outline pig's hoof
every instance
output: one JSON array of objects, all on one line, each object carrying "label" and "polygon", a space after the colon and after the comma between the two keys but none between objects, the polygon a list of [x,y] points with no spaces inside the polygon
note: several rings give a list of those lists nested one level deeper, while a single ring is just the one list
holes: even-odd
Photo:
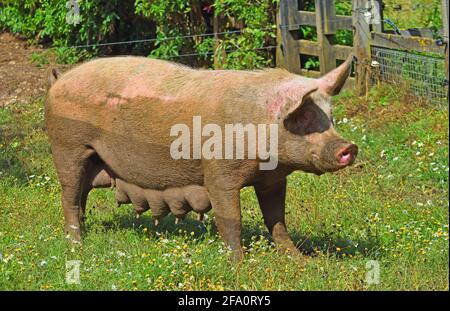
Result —
[{"label": "pig's hoof", "polygon": [[159,224],[159,220],[157,219],[153,219],[153,224],[156,228]]},{"label": "pig's hoof", "polygon": [[290,257],[297,262],[303,267],[304,266],[310,261],[311,257],[306,255],[299,250],[298,248],[293,247],[291,248],[284,248],[284,253],[288,256]]},{"label": "pig's hoof", "polygon": [[240,248],[239,250],[232,250],[230,256],[230,260],[232,264],[238,264],[242,263],[244,255],[243,256],[243,252]]},{"label": "pig's hoof", "polygon": [[204,213],[199,213],[197,216],[197,220],[202,222],[204,219]]},{"label": "pig's hoof", "polygon": [[175,224],[177,225],[181,223],[183,219],[180,217],[176,217],[175,220]]},{"label": "pig's hoof", "polygon": [[67,225],[65,226],[65,230],[66,238],[68,239],[72,242],[76,244],[81,244],[81,231],[79,225]]}]

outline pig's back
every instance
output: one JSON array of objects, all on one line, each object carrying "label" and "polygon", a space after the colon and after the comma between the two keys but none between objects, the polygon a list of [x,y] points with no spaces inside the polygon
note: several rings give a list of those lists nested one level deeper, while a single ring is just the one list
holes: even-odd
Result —
[{"label": "pig's back", "polygon": [[201,116],[203,125],[209,123],[222,124],[250,123],[263,123],[267,112],[263,106],[254,105],[258,98],[264,98],[262,91],[281,77],[263,72],[221,71],[197,70],[163,61],[139,57],[115,57],[95,60],[81,65],[66,73],[56,81],[49,91],[46,107],[47,126],[51,137],[61,136],[75,144],[84,145],[93,147],[108,166],[125,181],[150,189],[172,186],[186,186],[192,184],[202,184],[203,175],[200,159],[174,160],[170,154],[170,147],[176,137],[170,136],[171,128],[177,124],[185,124],[192,130],[193,116]]},{"label": "pig's back", "polygon": [[155,91],[167,75],[171,75],[175,78],[194,70],[165,62],[135,57],[119,57],[96,60],[79,66],[63,75],[50,89],[46,104],[46,121],[50,140],[64,141],[67,146],[89,146],[95,150],[108,167],[124,180],[142,187],[152,189],[163,189],[170,186],[181,186],[204,183],[199,160],[174,160],[170,154],[170,146],[175,137],[170,136],[170,127],[177,123],[192,124],[192,117],[181,112],[187,108],[174,97],[167,96]]}]

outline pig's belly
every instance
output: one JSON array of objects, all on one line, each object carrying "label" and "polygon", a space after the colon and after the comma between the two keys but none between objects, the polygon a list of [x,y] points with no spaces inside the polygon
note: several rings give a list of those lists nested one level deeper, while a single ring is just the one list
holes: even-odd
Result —
[{"label": "pig's belly", "polygon": [[170,145],[163,144],[139,140],[139,141],[113,134],[108,134],[101,139],[92,143],[92,146],[103,161],[116,176],[125,181],[143,188],[148,189],[162,190],[174,187],[182,187],[190,185],[204,185],[204,180],[200,160],[190,160],[186,159],[174,160],[170,154]]}]

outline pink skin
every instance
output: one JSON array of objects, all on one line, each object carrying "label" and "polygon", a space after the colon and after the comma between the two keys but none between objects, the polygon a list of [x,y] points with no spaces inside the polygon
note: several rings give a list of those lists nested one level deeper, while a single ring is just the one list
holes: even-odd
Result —
[{"label": "pink skin", "polygon": [[[282,83],[278,86],[275,94],[277,95],[273,98],[273,90],[269,96],[267,109],[270,115],[276,116],[280,113],[282,108],[290,101],[294,103],[300,101],[304,94],[310,93],[312,91],[317,89],[318,87],[316,80],[302,78],[298,78],[298,79]],[[304,82],[307,81],[307,83]]]}]

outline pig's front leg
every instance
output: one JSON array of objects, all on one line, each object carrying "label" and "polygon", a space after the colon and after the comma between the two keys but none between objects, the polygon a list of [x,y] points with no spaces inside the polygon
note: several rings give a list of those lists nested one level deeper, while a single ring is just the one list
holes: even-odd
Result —
[{"label": "pig's front leg", "polygon": [[255,185],[255,189],[265,223],[275,243],[279,245],[284,250],[288,250],[291,254],[298,255],[300,254],[299,250],[294,244],[287,231],[285,223],[285,207],[286,185],[286,178],[285,178],[278,182],[270,185]]},{"label": "pig's front leg", "polygon": [[232,254],[231,260],[236,263],[242,261],[243,257],[243,253],[241,245],[241,221],[240,198],[240,193],[239,189],[226,190],[220,187],[210,185],[207,187],[211,202],[215,220],[219,233],[227,246],[231,248]]}]

